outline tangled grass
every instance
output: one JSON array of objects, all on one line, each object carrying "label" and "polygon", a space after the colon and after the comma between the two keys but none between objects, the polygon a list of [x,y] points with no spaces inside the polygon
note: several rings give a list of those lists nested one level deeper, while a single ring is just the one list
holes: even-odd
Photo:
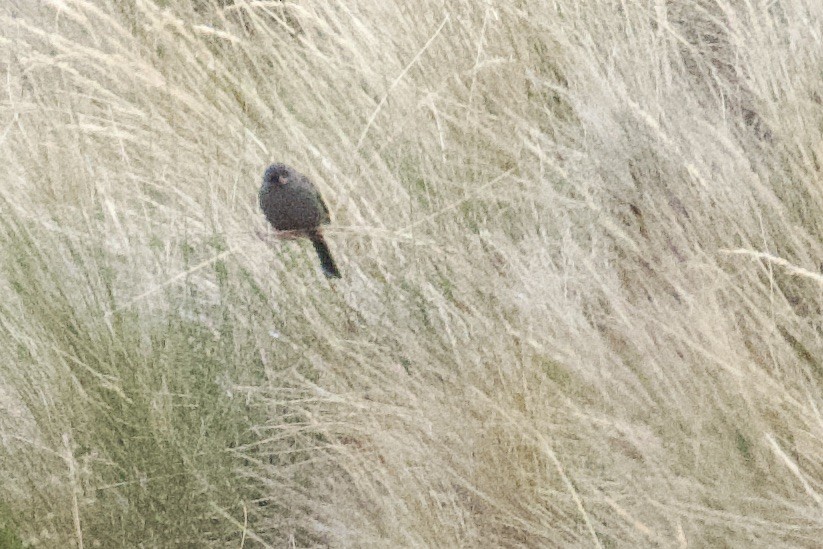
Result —
[{"label": "tangled grass", "polygon": [[[577,1],[499,0],[392,1],[13,0],[0,7],[0,163],[0,545],[18,547],[378,546],[815,547],[823,533],[823,314],[823,188],[821,176],[823,5],[816,0]],[[345,277],[330,285],[319,273],[307,242],[272,242],[255,200],[262,169],[274,160],[291,163],[318,183],[336,220],[327,234]]]}]

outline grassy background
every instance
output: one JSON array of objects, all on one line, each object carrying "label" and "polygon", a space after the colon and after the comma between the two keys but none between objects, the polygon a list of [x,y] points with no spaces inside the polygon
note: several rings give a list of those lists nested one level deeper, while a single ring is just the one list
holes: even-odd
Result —
[{"label": "grassy background", "polygon": [[[382,1],[11,0],[0,7],[0,507],[0,545],[14,547],[393,546],[814,547],[823,533],[823,290],[822,92],[823,4],[815,0],[578,1],[494,0]],[[263,169],[273,160],[291,163],[318,183],[336,220],[326,233],[345,277],[331,284],[323,279],[308,242],[270,242],[255,197]]]}]

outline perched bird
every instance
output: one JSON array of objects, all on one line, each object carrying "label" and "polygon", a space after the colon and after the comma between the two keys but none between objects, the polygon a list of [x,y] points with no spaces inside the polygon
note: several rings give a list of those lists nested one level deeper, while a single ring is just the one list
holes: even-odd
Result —
[{"label": "perched bird", "polygon": [[259,204],[266,218],[277,231],[288,231],[294,235],[306,237],[310,239],[319,257],[323,272],[327,278],[341,278],[340,274],[319,227],[330,222],[329,211],[319,192],[308,178],[285,164],[275,163],[268,167],[265,172],[259,194]]}]

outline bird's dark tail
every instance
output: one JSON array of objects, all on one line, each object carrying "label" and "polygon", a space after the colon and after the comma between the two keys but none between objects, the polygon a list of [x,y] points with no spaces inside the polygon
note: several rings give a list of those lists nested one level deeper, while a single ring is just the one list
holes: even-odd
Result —
[{"label": "bird's dark tail", "polygon": [[341,278],[341,275],[337,267],[323,236],[318,232],[314,232],[310,234],[310,238],[320,260],[322,269],[324,274],[327,278]]}]

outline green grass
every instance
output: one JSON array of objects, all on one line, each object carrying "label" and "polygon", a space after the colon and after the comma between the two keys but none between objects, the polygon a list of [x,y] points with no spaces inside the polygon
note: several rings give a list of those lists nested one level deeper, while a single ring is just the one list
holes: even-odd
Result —
[{"label": "green grass", "polygon": [[[323,546],[425,547],[644,546],[815,547],[821,535],[822,240],[820,46],[823,6],[800,0],[765,5],[697,0],[691,3],[521,2],[254,2],[69,0],[61,4],[21,3],[0,7],[0,299],[0,546],[86,547]],[[344,274],[339,282],[324,280],[308,242],[272,240],[255,200],[260,176],[271,161],[285,161],[312,177],[326,198],[335,220],[326,235]]]}]

